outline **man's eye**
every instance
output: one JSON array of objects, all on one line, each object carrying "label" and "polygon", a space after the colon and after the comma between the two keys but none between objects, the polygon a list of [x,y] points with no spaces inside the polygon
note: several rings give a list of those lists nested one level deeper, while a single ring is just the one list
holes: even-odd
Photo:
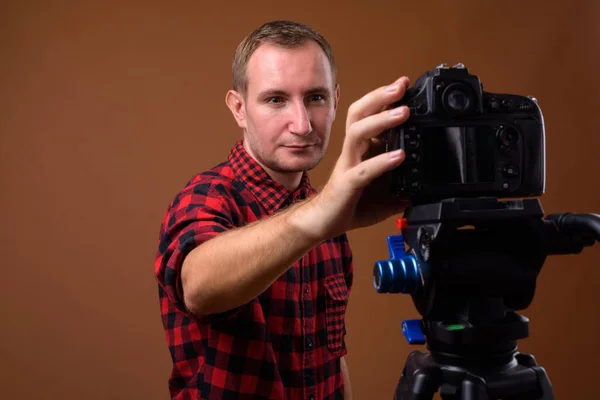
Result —
[{"label": "man's eye", "polygon": [[320,102],[325,100],[324,96],[317,94],[310,96],[310,100],[313,101]]},{"label": "man's eye", "polygon": [[268,104],[269,103],[278,104],[282,102],[282,98],[280,97],[271,97],[267,99]]}]

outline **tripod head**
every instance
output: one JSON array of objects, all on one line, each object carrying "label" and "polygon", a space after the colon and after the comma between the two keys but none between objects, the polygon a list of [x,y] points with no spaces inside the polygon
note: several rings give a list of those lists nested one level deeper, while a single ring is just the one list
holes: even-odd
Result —
[{"label": "tripod head", "polygon": [[[595,214],[556,214],[545,217],[538,199],[500,200],[493,198],[464,198],[443,200],[437,203],[419,205],[406,210],[405,217],[397,224],[402,234],[387,237],[391,259],[376,262],[374,268],[374,286],[379,293],[409,293],[422,319],[403,322],[403,332],[410,344],[426,344],[431,353],[430,359],[420,361],[421,366],[434,363],[440,372],[447,366],[462,369],[466,374],[504,369],[511,373],[498,377],[497,386],[515,386],[514,367],[524,364],[535,366],[532,356],[525,360],[517,351],[517,340],[528,337],[528,319],[515,312],[528,308],[534,297],[537,277],[547,257],[558,254],[577,254],[600,238],[600,216]],[[529,377],[536,381],[536,390],[542,391],[540,383],[546,375],[539,366],[537,372]],[[402,378],[409,379],[406,366]]]}]

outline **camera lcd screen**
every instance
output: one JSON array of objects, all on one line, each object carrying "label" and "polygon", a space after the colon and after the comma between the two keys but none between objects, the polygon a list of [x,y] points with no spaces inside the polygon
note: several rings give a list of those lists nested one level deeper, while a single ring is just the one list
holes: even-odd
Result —
[{"label": "camera lcd screen", "polygon": [[496,147],[495,138],[495,131],[489,126],[458,126],[454,127],[422,127],[421,131],[423,147],[423,162],[424,182],[429,183],[464,184],[493,183],[495,179],[495,167],[494,163]]}]

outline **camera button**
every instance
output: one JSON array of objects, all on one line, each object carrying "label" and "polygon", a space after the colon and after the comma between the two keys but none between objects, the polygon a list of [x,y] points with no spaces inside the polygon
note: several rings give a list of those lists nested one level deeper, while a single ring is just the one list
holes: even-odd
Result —
[{"label": "camera button", "polygon": [[502,149],[505,150],[515,146],[519,141],[519,132],[516,128],[509,126],[500,126],[497,132],[497,137]]},{"label": "camera button", "polygon": [[510,166],[505,166],[502,171],[504,177],[515,177],[519,176],[519,171],[517,167],[512,166],[508,165]]},{"label": "camera button", "polygon": [[531,111],[533,110],[533,106],[530,104],[522,102],[518,105],[518,109],[521,111]]},{"label": "camera button", "polygon": [[512,104],[513,103],[509,100],[506,99],[502,100],[502,105],[505,107],[510,108]]}]

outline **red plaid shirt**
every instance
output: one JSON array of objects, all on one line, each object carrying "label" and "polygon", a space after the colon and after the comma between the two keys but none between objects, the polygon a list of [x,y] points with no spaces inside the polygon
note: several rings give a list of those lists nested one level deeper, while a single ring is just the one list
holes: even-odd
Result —
[{"label": "red plaid shirt", "polygon": [[160,305],[166,338],[174,364],[168,385],[173,399],[343,399],[343,381],[339,358],[346,354],[344,317],[353,278],[352,256],[346,235],[327,240],[311,250],[277,279],[266,291],[250,302],[233,310],[203,318],[197,317],[186,310],[183,300],[180,272],[183,259],[193,248],[224,231],[250,223],[269,215],[297,200],[313,194],[308,175],[304,174],[299,188],[292,192],[271,179],[255,160],[250,157],[239,141],[233,148],[227,161],[206,172],[196,175],[175,197],[167,209],[160,231],[159,248],[155,264],[155,272],[159,287]]}]

